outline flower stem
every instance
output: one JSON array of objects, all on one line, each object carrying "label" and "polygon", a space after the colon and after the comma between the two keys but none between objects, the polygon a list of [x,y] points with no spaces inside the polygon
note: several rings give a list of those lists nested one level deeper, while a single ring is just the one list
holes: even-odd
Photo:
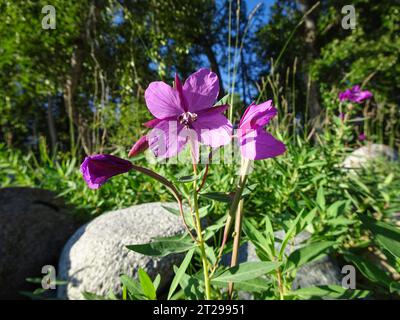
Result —
[{"label": "flower stem", "polygon": [[[205,296],[206,300],[211,300],[211,289],[209,273],[209,267],[208,260],[206,255],[205,246],[205,242],[203,237],[200,218],[198,202],[198,189],[196,178],[193,182],[193,199],[196,224],[196,229],[198,240],[197,242],[200,250],[200,253],[203,266],[203,270],[205,287]],[[193,171],[195,176],[197,176],[197,169],[196,160],[194,156],[194,152],[192,152],[193,160]]]},{"label": "flower stem", "polygon": [[277,272],[278,289],[279,290],[280,300],[284,300],[284,294],[285,296],[284,288],[283,284],[281,271],[279,267],[276,272]]},{"label": "flower stem", "polygon": [[201,255],[201,261],[202,259],[204,277],[205,287],[205,291],[206,299],[209,300],[211,299],[211,288],[209,274],[209,267],[207,258],[205,250],[205,244],[204,239],[202,233],[201,224],[198,206],[198,197],[196,187],[196,183],[194,183],[194,206],[196,222],[196,226],[198,237],[198,243]]},{"label": "flower stem", "polygon": [[[233,248],[231,259],[231,267],[237,266],[238,262],[238,258],[240,243],[241,233],[243,214],[243,199],[241,199],[238,206],[236,215],[235,220],[234,239]],[[228,293],[229,299],[232,299],[232,297],[234,286],[233,282],[230,282],[228,286]]]},{"label": "flower stem", "polygon": [[[240,176],[237,189],[234,196],[231,207],[230,211],[230,215],[232,218],[235,212],[236,214],[235,218],[234,241],[231,262],[231,267],[237,266],[238,261],[238,255],[239,251],[241,230],[242,226],[243,212],[243,206],[244,200],[242,199],[242,195],[245,185],[247,179],[247,175],[250,163],[250,160],[246,159],[242,159],[241,169]],[[232,298],[233,290],[233,283],[229,283],[228,288],[228,296],[230,300]]]}]

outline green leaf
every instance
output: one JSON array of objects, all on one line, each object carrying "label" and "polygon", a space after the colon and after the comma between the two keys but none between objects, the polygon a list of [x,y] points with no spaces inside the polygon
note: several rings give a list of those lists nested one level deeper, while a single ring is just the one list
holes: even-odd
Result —
[{"label": "green leaf", "polygon": [[370,217],[365,216],[361,216],[360,218],[364,225],[371,231],[374,236],[377,243],[381,246],[387,250],[396,257],[400,259],[400,229],[397,227],[388,223],[382,222],[383,221],[378,221]]},{"label": "green leaf", "polygon": [[390,291],[391,293],[395,293],[400,294],[400,283],[398,282],[394,282],[394,281],[390,283]]},{"label": "green leaf", "polygon": [[224,271],[220,274],[211,280],[212,283],[218,283],[241,282],[246,281],[257,278],[261,276],[269,273],[277,269],[281,264],[280,262],[248,262],[237,265],[239,266],[232,267]]},{"label": "green leaf", "polygon": [[317,194],[317,203],[319,207],[323,210],[325,210],[326,206],[325,199],[324,188],[322,186],[318,189]]},{"label": "green leaf", "polygon": [[217,102],[214,106],[227,105],[229,100],[230,95],[228,94],[226,95]]},{"label": "green leaf", "polygon": [[84,299],[89,300],[107,300],[107,298],[99,295],[97,295],[93,293],[87,292],[83,292],[82,294],[84,298]]},{"label": "green leaf", "polygon": [[[186,299],[197,300],[205,299],[204,298],[204,284],[200,279],[195,276],[190,276],[185,273],[184,273],[181,278],[179,282],[179,284],[183,290]],[[174,272],[177,273],[178,269],[175,265],[174,268]]]},{"label": "green leaf", "polygon": [[157,292],[157,290],[161,281],[161,276],[162,275],[158,274],[157,275],[153,282],[154,287]]},{"label": "green leaf", "polygon": [[181,279],[185,273],[192,259],[195,249],[196,248],[193,248],[188,251],[185,257],[180,266],[177,270],[174,278],[172,281],[169,291],[167,299],[170,300],[171,297],[178,286],[180,282]]},{"label": "green leaf", "polygon": [[334,218],[341,214],[343,211],[345,207],[347,201],[345,200],[340,200],[342,201],[337,201],[332,204],[327,210],[327,214],[330,218]]},{"label": "green leaf", "polygon": [[345,225],[350,225],[355,223],[356,221],[348,219],[344,217],[339,217],[327,221],[327,224],[334,226]]},{"label": "green leaf", "polygon": [[137,244],[125,246],[129,249],[144,255],[151,256],[158,256],[162,257],[174,253],[178,253],[185,252],[189,250],[195,246],[195,245],[190,238],[182,238],[178,239],[174,238],[166,238],[158,240],[145,244]]},{"label": "green leaf", "polygon": [[321,166],[321,167],[325,165],[326,165],[327,162],[324,160],[320,160],[322,161],[313,161],[309,163],[299,166],[299,169],[310,168]]},{"label": "green leaf", "polygon": [[[254,278],[256,279],[246,280],[248,281],[235,282],[235,290],[241,291],[252,292],[256,292],[261,293],[271,289],[272,287],[272,282],[271,280],[267,280],[263,278]],[[226,283],[224,282],[220,282],[222,283],[216,282],[218,283],[212,283],[218,287],[226,288]]]},{"label": "green leaf", "polygon": [[352,181],[357,184],[358,187],[364,191],[366,195],[372,196],[372,195],[369,188],[362,182],[361,181],[360,179],[352,175],[349,176]]},{"label": "green leaf", "polygon": [[198,176],[194,175],[188,175],[186,176],[182,176],[177,178],[176,181],[182,183],[187,183],[192,182],[197,179],[198,179]]},{"label": "green leaf", "polygon": [[[268,257],[270,261],[274,260],[275,253],[271,248],[271,243],[266,239],[262,233],[258,231],[248,219],[245,219],[243,223],[243,228],[244,232],[257,249],[264,252]],[[273,243],[272,246],[273,248]]]},{"label": "green leaf", "polygon": [[169,212],[173,214],[173,215],[180,216],[180,211],[177,209],[172,208],[164,205],[162,205],[162,208]]},{"label": "green leaf", "polygon": [[374,264],[364,259],[349,253],[344,253],[343,255],[346,260],[354,264],[361,273],[368,279],[373,282],[377,284],[383,284],[389,288],[392,280],[386,273]]},{"label": "green leaf", "polygon": [[281,260],[283,256],[283,254],[288,242],[296,233],[296,229],[298,229],[298,225],[301,219],[302,215],[304,211],[302,210],[291,224],[288,230],[285,235],[284,239],[283,239],[279,253],[279,260]]},{"label": "green leaf", "polygon": [[144,295],[140,284],[137,280],[133,279],[126,275],[121,275],[120,278],[121,284],[122,282],[123,287],[125,287],[129,294],[132,299],[144,299]]},{"label": "green leaf", "polygon": [[200,193],[199,195],[202,197],[216,201],[220,202],[227,203],[231,202],[231,197],[229,194],[220,192],[210,192],[208,193]]},{"label": "green leaf", "polygon": [[205,233],[205,238],[206,242],[208,240],[215,235],[216,232],[225,226],[226,218],[224,217],[222,217],[219,219],[210,226],[206,228]]},{"label": "green leaf", "polygon": [[248,185],[248,186],[246,185],[242,193],[242,197],[248,196],[249,195],[255,192],[257,186],[258,186],[257,182],[256,184]]},{"label": "green leaf", "polygon": [[143,293],[149,301],[150,300],[156,300],[156,290],[151,279],[147,273],[141,268],[139,268],[138,271],[138,276],[141,286]]},{"label": "green leaf", "polygon": [[296,296],[302,298],[322,298],[327,297],[325,298],[346,299],[357,299],[364,298],[369,295],[369,291],[357,290],[347,289],[337,285],[324,285],[322,286],[318,286],[306,288],[302,288],[294,291],[289,292],[288,295],[292,296]]},{"label": "green leaf", "polygon": [[288,258],[287,263],[285,270],[287,272],[293,270],[294,268],[298,268],[302,265],[315,259],[319,257],[329,248],[333,246],[336,243],[332,241],[320,241],[322,242],[317,242],[309,244],[292,252]]},{"label": "green leaf", "polygon": [[199,214],[200,218],[202,218],[208,215],[210,207],[211,207],[211,205],[207,205],[201,208],[199,208]]},{"label": "green leaf", "polygon": [[212,265],[215,264],[217,259],[215,254],[214,249],[213,247],[208,245],[205,242],[205,249],[206,255]]}]

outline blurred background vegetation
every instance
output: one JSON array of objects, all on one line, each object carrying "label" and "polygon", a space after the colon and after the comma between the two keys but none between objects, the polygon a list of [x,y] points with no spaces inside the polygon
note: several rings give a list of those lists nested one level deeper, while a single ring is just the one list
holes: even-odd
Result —
[{"label": "blurred background vegetation", "polygon": [[[98,191],[88,190],[80,176],[79,165],[86,154],[111,153],[125,157],[132,144],[145,133],[143,123],[151,118],[144,102],[144,90],[151,81],[161,80],[171,83],[176,72],[184,78],[200,67],[209,67],[220,76],[221,97],[229,93],[235,122],[249,102],[273,99],[280,116],[271,124],[271,130],[287,144],[288,150],[284,156],[257,163],[249,184],[255,185],[246,202],[246,213],[261,227],[267,215],[277,228],[284,228],[303,210],[318,210],[312,229],[314,236],[337,240],[341,245],[337,252],[367,247],[359,214],[367,214],[394,224],[400,210],[400,165],[383,160],[361,171],[349,173],[341,168],[343,160],[353,149],[373,143],[385,144],[398,151],[400,143],[400,4],[392,0],[373,1],[352,0],[356,13],[356,29],[342,29],[342,8],[348,2],[339,0],[267,1],[155,0],[88,0],[76,1],[54,0],[50,3],[56,8],[56,29],[42,30],[43,8],[48,1],[0,0],[0,187],[23,186],[39,187],[55,191],[76,208],[75,212],[87,220],[103,212],[144,202],[173,200],[165,189],[135,172],[117,177]],[[375,98],[359,106],[341,106],[351,119],[344,124],[339,117],[338,92],[359,83],[373,93]],[[235,179],[228,165],[212,165],[206,191],[229,191]],[[151,164],[158,172],[173,179],[186,173],[181,166]],[[211,204],[214,216],[225,214],[226,204],[203,199],[203,204]],[[384,294],[397,290],[370,280],[367,268],[363,275]],[[398,259],[389,270],[395,277],[399,277]],[[365,133],[366,141],[357,140],[360,133]],[[144,165],[150,166],[142,159],[136,159]]]}]

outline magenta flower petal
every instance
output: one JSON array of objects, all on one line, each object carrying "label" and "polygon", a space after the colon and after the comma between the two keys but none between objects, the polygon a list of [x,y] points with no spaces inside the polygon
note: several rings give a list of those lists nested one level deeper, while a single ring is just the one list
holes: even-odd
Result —
[{"label": "magenta flower petal", "polygon": [[190,112],[197,112],[201,110],[209,108],[213,105],[217,98],[219,93],[219,82],[218,78],[216,74],[207,69],[202,68],[188,77],[184,84],[183,89],[183,94],[185,98]]},{"label": "magenta flower petal", "polygon": [[203,144],[208,145],[214,148],[224,145],[228,144],[231,140],[232,129],[232,125],[227,118],[223,115],[219,113],[221,109],[213,111],[212,109],[218,109],[216,108],[210,108],[210,111],[198,116],[197,120],[192,123],[192,127],[196,132],[199,137],[199,141]]},{"label": "magenta flower petal", "polygon": [[358,138],[360,142],[361,141],[364,141],[366,139],[366,135],[364,133],[360,133]]},{"label": "magenta flower petal", "polygon": [[132,147],[128,155],[128,157],[133,157],[148,149],[149,145],[148,141],[147,136],[142,136]]},{"label": "magenta flower petal", "polygon": [[229,107],[229,105],[220,105],[206,109],[201,110],[196,113],[199,115],[199,116],[204,115],[208,116],[214,114],[220,114],[225,112]]},{"label": "magenta flower petal", "polygon": [[284,153],[286,149],[285,145],[263,129],[262,127],[257,130],[243,130],[242,134],[239,135],[239,143],[241,152],[243,157],[252,160],[260,160],[268,158],[272,158],[280,155]]},{"label": "magenta flower petal", "polygon": [[164,120],[155,118],[153,119],[152,119],[142,124],[146,127],[149,128],[153,128],[162,121]]},{"label": "magenta flower petal", "polygon": [[285,152],[286,148],[282,142],[276,139],[270,134],[264,130],[264,126],[277,114],[277,111],[272,104],[271,99],[259,105],[252,103],[246,110],[239,124],[239,128],[237,136],[238,137],[240,149],[243,157],[252,160],[260,160],[275,157]]},{"label": "magenta flower petal", "polygon": [[[165,158],[176,156],[183,148],[185,144],[189,141],[198,145],[198,141],[214,147],[220,146],[229,142],[231,137],[232,126],[222,113],[226,110],[228,106],[222,106],[212,107],[219,93],[219,83],[216,74],[206,69],[200,69],[189,77],[186,81],[183,86],[178,76],[175,76],[175,86],[173,88],[162,82],[152,82],[149,86],[145,93],[146,104],[150,111],[156,118],[145,123],[145,127],[154,129],[147,135],[148,145],[157,158]],[[142,141],[136,143],[131,150],[130,155],[135,154],[146,144]]]},{"label": "magenta flower petal", "polygon": [[354,102],[360,103],[373,97],[373,95],[370,91],[364,90],[366,91],[361,91],[356,98],[356,101]]},{"label": "magenta flower petal", "polygon": [[346,89],[344,92],[340,92],[338,96],[340,101],[341,102],[345,101],[349,101],[354,103],[358,103],[358,104],[373,97],[373,94],[369,91],[365,90],[363,92],[358,84],[350,89]]},{"label": "magenta flower petal", "polygon": [[88,186],[92,189],[97,189],[113,176],[127,172],[132,168],[132,164],[128,161],[111,155],[105,154],[99,154],[95,155],[86,157],[81,165],[80,169],[84,179]]},{"label": "magenta flower petal", "polygon": [[177,116],[184,112],[178,91],[173,88],[167,84],[158,80],[157,82],[152,82],[146,90],[145,93],[145,98],[147,106],[149,110],[155,117],[159,119],[163,119],[174,116]]},{"label": "magenta flower petal", "polygon": [[186,112],[188,112],[188,104],[184,95],[183,92],[182,84],[178,75],[176,73],[175,78],[175,87],[178,92],[182,106],[183,110]]},{"label": "magenta flower petal", "polygon": [[183,149],[187,141],[187,136],[185,136],[183,131],[184,127],[183,125],[176,121],[170,121],[166,120],[158,123],[147,136],[150,150],[151,150],[157,158],[163,159],[175,156]]},{"label": "magenta flower petal", "polygon": [[253,103],[247,108],[239,124],[242,129],[256,128],[267,125],[272,118],[277,114],[277,111],[272,104],[272,100],[269,100],[261,104],[257,105]]}]

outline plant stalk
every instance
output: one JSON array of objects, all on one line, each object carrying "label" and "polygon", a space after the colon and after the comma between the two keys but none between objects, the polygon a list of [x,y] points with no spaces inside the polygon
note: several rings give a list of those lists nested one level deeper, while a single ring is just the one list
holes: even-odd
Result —
[{"label": "plant stalk", "polygon": [[[245,185],[247,179],[247,175],[250,163],[250,160],[246,159],[242,159],[241,169],[238,187],[233,200],[230,212],[230,216],[233,216],[236,212],[235,220],[234,241],[231,262],[231,267],[237,266],[238,260],[238,256],[240,244],[240,238],[242,225],[243,215],[243,206],[244,200],[242,199],[242,195]],[[232,298],[233,290],[233,283],[229,283],[228,288],[228,296],[230,300]]]},{"label": "plant stalk", "polygon": [[[198,203],[198,189],[197,182],[196,178],[193,182],[193,199],[195,216],[196,224],[196,229],[198,240],[197,242],[200,250],[201,258],[203,266],[203,270],[205,287],[205,296],[206,300],[211,300],[211,287],[209,273],[209,267],[208,260],[206,254],[205,247],[205,243],[202,232],[200,217]],[[193,167],[194,175],[197,176],[197,169],[196,160],[194,156],[194,150],[192,150],[193,162]],[[192,146],[191,144],[192,148],[195,148]]]}]

